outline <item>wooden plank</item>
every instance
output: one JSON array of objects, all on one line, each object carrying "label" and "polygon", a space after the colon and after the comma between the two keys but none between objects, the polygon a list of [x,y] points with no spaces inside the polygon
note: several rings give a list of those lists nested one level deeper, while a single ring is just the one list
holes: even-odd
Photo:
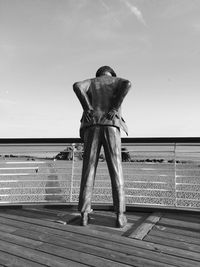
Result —
[{"label": "wooden plank", "polygon": [[[87,241],[84,239],[83,243],[72,241],[66,240],[62,238],[57,238],[53,236],[46,235],[46,239],[44,238],[44,234],[40,234],[38,239],[39,241],[35,241],[37,234],[35,231],[31,237],[30,234],[30,230],[26,232],[29,233],[25,239],[22,235],[24,236],[24,230],[21,230],[21,236],[17,235],[20,231],[16,231],[13,235],[5,233],[0,233],[0,239],[7,242],[11,242],[18,245],[23,244],[24,246],[23,240],[30,240],[25,245],[40,251],[45,252],[65,258],[72,260],[74,259],[78,262],[84,263],[93,266],[121,266],[120,262],[121,263],[126,265],[135,266],[140,266],[146,264],[153,267],[156,266],[167,266],[165,264],[154,262],[150,259],[145,259],[135,256],[127,255],[127,250],[125,250],[125,253],[113,251],[113,247],[111,245],[111,249],[106,248],[94,247],[96,246],[86,244]],[[41,238],[44,241],[53,243],[54,245],[41,242]],[[155,255],[155,260],[159,261],[158,260]],[[98,256],[92,256],[96,254]]]},{"label": "wooden plank", "polygon": [[78,262],[72,261],[58,257],[54,255],[51,255],[51,254],[38,251],[22,246],[14,244],[11,245],[11,243],[1,240],[0,245],[0,251],[7,252],[16,256],[23,257],[21,258],[27,259],[34,262],[40,263],[44,265],[55,267],[59,267],[74,266],[74,267],[79,266],[87,266],[83,264],[79,264]]},{"label": "wooden plank", "polygon": [[[38,219],[33,218],[29,218],[24,216],[15,215],[7,213],[0,213],[0,217],[8,218],[16,220],[18,222],[27,222],[33,224],[48,227],[46,226],[53,228],[62,230],[66,230],[66,226],[61,224],[56,223],[51,221],[46,221]],[[71,225],[67,225],[68,232],[69,231],[77,232],[81,233],[91,235],[91,234],[95,236],[98,233],[102,233],[106,238],[108,234],[88,227],[75,226]],[[110,236],[115,236],[115,234],[111,233],[110,232]],[[18,210],[17,212],[19,212]]]},{"label": "wooden plank", "polygon": [[[159,244],[160,243],[155,243],[155,240],[153,241],[148,240],[145,244],[145,241],[147,240],[141,240],[143,241],[137,240],[139,242],[144,242],[140,245],[147,246],[151,246],[151,250],[152,249],[162,252],[166,254],[172,255],[176,255],[180,260],[187,259],[194,261],[197,267],[200,262],[200,254],[196,252],[186,251],[188,250],[183,249],[175,248],[171,246]],[[147,235],[146,239],[148,237]],[[190,266],[192,265],[187,265]]]},{"label": "wooden plank", "polygon": [[[70,225],[64,226],[60,225],[50,222],[44,222],[41,220],[35,219],[19,216],[7,214],[2,214],[1,212],[0,216],[0,220],[1,222],[6,224],[13,225],[26,229],[30,229],[42,231],[49,230],[45,227],[49,227],[54,229],[54,233],[57,234],[63,234],[63,230],[69,232],[82,234],[96,237],[97,236],[100,238],[104,239],[108,239],[120,242],[127,244],[131,244],[135,243],[131,241],[123,238],[117,237],[114,235],[108,235],[105,233],[94,230],[91,230],[87,228],[79,227],[75,227]],[[60,230],[62,231],[60,233],[59,229]]]},{"label": "wooden plank", "polygon": [[140,225],[144,222],[147,217],[148,219],[149,214],[147,215],[146,213],[146,216],[141,217],[136,221],[133,223],[132,223],[131,227],[130,227],[125,231],[124,232],[122,236],[129,237]]},{"label": "wooden plank", "polygon": [[68,247],[72,249],[80,251],[84,251],[90,254],[94,254],[106,258],[114,255],[114,260],[126,262],[131,265],[137,266],[141,266],[141,264],[147,264],[148,261],[148,266],[161,266],[163,262],[163,264],[168,263],[167,267],[172,265],[169,263],[174,263],[177,259],[169,257],[162,256],[162,260],[160,263],[159,255],[155,252],[151,252],[149,256],[146,251],[128,246],[116,244],[113,242],[107,242],[102,243],[97,239],[90,239],[88,240],[83,237],[79,236],[75,236],[75,235],[70,238],[61,237],[55,236],[51,236],[39,233],[21,230],[15,232],[16,235],[24,236],[37,239],[38,240],[42,240],[45,242],[52,244],[56,244],[56,247],[61,246],[65,248]]},{"label": "wooden plank", "polygon": [[180,229],[176,227],[165,226],[159,225],[159,223],[155,225],[154,228],[159,230],[162,231],[166,232],[166,234],[168,233],[172,233],[173,235],[173,233],[181,235],[188,237],[193,237],[199,239],[200,239],[200,232],[186,230],[184,229]]},{"label": "wooden plank", "polygon": [[[142,218],[146,218],[150,213],[146,212],[147,213],[141,212],[131,212],[133,213],[129,212],[124,213],[126,214],[127,219],[131,221],[132,222],[134,222]],[[116,213],[112,211],[96,210],[94,210],[94,213],[100,215],[112,217],[116,218]]]},{"label": "wooden plank", "polygon": [[42,244],[42,242],[38,240],[33,240],[35,239],[30,240],[30,239],[25,237],[19,236],[14,235],[9,233],[0,232],[0,240],[3,240],[8,242],[13,243],[13,242],[17,244],[23,244],[23,246],[35,249],[37,247]]},{"label": "wooden plank", "polygon": [[[12,225],[16,225],[31,230],[36,228],[40,231],[45,231],[46,229],[47,234],[49,229],[46,226],[50,227],[52,232],[59,235],[63,235],[65,228],[66,234],[77,233],[87,236],[93,237],[93,238],[97,237],[100,239],[99,242],[105,242],[105,240],[109,240],[118,244],[123,244],[152,251],[159,252],[156,254],[161,256],[166,254],[169,255],[181,257],[179,261],[181,265],[177,266],[196,266],[197,262],[195,261],[189,260],[189,264],[185,256],[185,251],[181,250],[173,250],[175,249],[170,247],[143,241],[120,237],[122,236],[109,235],[105,233],[96,231],[81,227],[75,227],[68,225],[64,227],[61,225],[56,225],[48,222],[44,222],[46,227],[42,227],[43,223],[41,220],[25,218],[26,217],[20,217],[13,215],[1,213],[0,220],[7,224]],[[27,221],[31,221],[28,223],[23,222],[23,220]],[[186,263],[186,265],[181,264],[181,262]],[[37,223],[37,225],[34,225],[33,222]]]},{"label": "wooden plank", "polygon": [[[40,231],[44,231],[44,232],[48,231],[49,228],[44,226],[36,225],[35,225],[31,223],[20,221],[15,220],[8,218],[0,217],[0,224],[3,225],[8,225],[14,227],[15,227],[15,229],[14,231],[19,228],[23,229],[27,229]],[[50,230],[56,234],[60,234],[64,231],[61,230],[53,229]]]},{"label": "wooden plank", "polygon": [[[67,211],[69,212],[61,211],[57,211],[57,214],[53,209],[53,211],[45,209],[40,208],[39,210],[36,208],[32,208],[34,209],[24,209],[20,211],[20,215],[23,215],[27,217],[36,218],[50,221],[58,223],[65,225],[68,223],[73,224],[73,225],[80,224],[80,213],[73,211],[74,212]],[[11,211],[12,214],[19,214],[19,210],[18,212],[14,211]],[[44,209],[44,213],[43,211]]]},{"label": "wooden plank", "polygon": [[[59,256],[68,260],[75,261],[78,265],[78,263],[82,263],[86,265],[103,267],[105,266],[109,267],[109,266],[113,267],[118,266],[118,267],[122,266],[138,266],[133,264],[129,263],[129,265],[124,264],[120,264],[119,262],[124,263],[125,254],[118,255],[114,255],[115,253],[109,251],[104,249],[101,254],[102,258],[98,256],[94,256],[95,247],[91,247],[89,251],[87,245],[82,244],[74,242],[74,243],[67,241],[65,248],[58,243],[55,245],[45,243],[38,240],[32,236],[32,238],[27,238],[17,235],[13,235],[5,233],[0,233],[0,240],[3,241],[10,242],[10,246],[13,246],[13,244],[22,245],[27,248],[32,248],[36,250],[41,252],[45,252],[51,255]],[[24,243],[23,240],[28,240],[28,242]],[[33,235],[38,235],[35,231]],[[114,262],[109,259],[113,258]],[[52,235],[50,239],[54,239]],[[99,254],[99,252],[95,254]],[[62,241],[62,239],[59,240]]]},{"label": "wooden plank", "polygon": [[74,217],[75,216],[79,215],[79,213],[75,211],[67,211],[63,210],[63,211],[58,210],[54,210],[41,207],[35,207],[29,208],[29,206],[25,207],[23,207],[23,208],[20,212],[22,215],[25,214],[29,215],[31,218],[31,216],[34,218],[41,218],[41,216],[47,219],[57,220],[62,218],[68,221]]},{"label": "wooden plank", "polygon": [[[92,230],[100,231],[108,234],[108,235],[112,234],[113,235],[117,235],[121,236],[124,232],[125,231],[129,229],[132,225],[133,224],[128,223],[122,228],[114,228],[114,229],[110,226],[102,225],[98,225],[99,222],[96,222],[96,221],[92,223],[87,226]],[[80,225],[80,223],[77,224]]]},{"label": "wooden plank", "polygon": [[[123,233],[123,228],[116,228],[115,223],[116,225],[116,218],[103,215],[100,215],[96,213],[92,213],[90,216],[90,221],[89,225],[90,229],[95,229],[95,230],[107,232],[107,233],[117,235],[121,235],[122,231]],[[77,220],[75,225],[80,225],[80,221],[81,217],[79,215],[79,220]],[[73,222],[72,225],[74,225]]]},{"label": "wooden plank", "polygon": [[171,212],[168,210],[166,210],[165,215],[168,216],[176,216],[180,217],[178,216],[182,217],[183,216],[187,218],[200,218],[200,215],[198,210],[194,211],[185,211],[177,210],[177,212]]},{"label": "wooden plank", "polygon": [[[120,252],[124,252],[124,254],[128,254],[133,255],[144,258],[144,259],[148,260],[148,267],[150,263],[148,259],[158,262],[159,266],[163,263],[167,264],[167,266],[175,265],[176,266],[188,267],[189,266],[196,266],[196,261],[194,264],[192,261],[184,260],[180,259],[175,256],[165,255],[164,253],[160,253],[160,250],[156,248],[155,251],[149,251],[145,249],[152,248],[152,246],[148,247],[149,246],[142,246],[138,248],[136,242],[130,242],[134,244],[125,245],[127,241],[131,240],[126,238],[122,238],[125,244],[120,244],[118,238],[113,243],[113,239],[107,240],[98,239],[97,236],[89,238],[81,234],[67,232],[56,230],[56,234],[61,235],[56,237],[54,234],[53,241],[57,240],[58,244],[62,245],[66,243],[71,247],[69,240],[76,241],[83,244],[87,243],[93,246],[97,246],[102,247],[106,249],[114,250]],[[46,228],[46,236],[44,237],[45,232],[43,227],[39,229],[40,233],[34,232],[36,231],[31,231],[34,225],[27,225],[27,231],[23,229],[15,232],[15,235],[19,235],[27,237],[34,239],[38,236],[37,240],[43,240],[43,238],[47,238],[45,241],[50,242],[48,238],[52,237],[53,233],[54,233],[55,229],[50,229]],[[10,221],[18,226],[18,222],[8,219],[7,223],[10,223]],[[64,241],[59,239],[59,238],[63,237]],[[137,262],[135,256],[134,263]],[[153,262],[153,266],[158,263]],[[35,226],[36,228],[38,231],[38,226]],[[77,249],[77,244],[74,248]],[[107,237],[108,239],[108,234]]]},{"label": "wooden plank", "polygon": [[192,222],[187,222],[175,219],[161,218],[160,222],[159,220],[159,225],[168,226],[176,226],[176,227],[191,231],[192,230],[196,232],[196,231],[200,232],[200,223]]},{"label": "wooden plank", "polygon": [[[63,220],[69,221],[75,217],[80,215],[80,213],[76,211],[55,210],[35,207],[30,209],[28,207],[24,209],[14,210],[9,210],[9,213],[13,214],[17,214],[24,215],[34,218],[38,218],[55,219],[55,220],[59,218]],[[111,220],[115,222],[116,215],[114,212],[110,211],[103,211],[99,210],[92,213],[91,212],[91,216],[101,217],[108,221]],[[134,212],[136,213],[132,214],[126,213],[127,220],[128,219],[131,223],[139,220],[142,218],[146,218],[146,217],[149,213]]]},{"label": "wooden plank", "polygon": [[7,225],[3,224],[5,225],[1,225],[0,223],[0,231],[6,232],[9,233],[14,231],[16,229],[14,227]]},{"label": "wooden plank", "polygon": [[129,236],[131,238],[139,239],[142,240],[148,233],[153,227],[160,219],[162,215],[161,213],[156,212],[154,213],[148,217],[147,218],[142,224],[137,227],[137,229],[132,232]]},{"label": "wooden plank", "polygon": [[[161,236],[155,235],[154,235],[150,233],[149,235],[145,237],[145,241],[149,241],[151,242],[160,244],[170,246],[175,248],[179,248],[185,250],[196,252],[200,252],[200,246],[198,245],[197,245],[182,241],[178,241],[173,239],[168,238],[168,236],[164,235],[159,235]],[[200,261],[200,258],[199,259]]]},{"label": "wooden plank", "polygon": [[89,237],[97,237],[102,239],[103,240],[109,240],[114,241],[119,243],[132,245],[139,244],[132,239],[123,238],[119,236],[113,235],[109,235],[106,233],[101,232],[94,230],[90,230],[89,228],[85,227],[76,227],[69,225],[65,226],[57,224],[50,222],[45,222],[41,220],[29,218],[21,216],[12,215],[3,213],[1,213],[0,216],[0,222],[9,225],[13,226],[13,225],[21,228],[26,229],[48,232],[48,228],[47,227],[51,228],[51,229],[54,234],[63,235],[65,231],[66,232],[70,234],[74,233],[79,234],[77,233],[82,234]]},{"label": "wooden plank", "polygon": [[195,213],[190,214],[190,213],[183,214],[177,213],[179,214],[175,213],[165,213],[164,217],[163,215],[164,218],[173,219],[179,220],[187,222],[194,222],[199,223],[200,221],[200,215],[197,213],[193,214]]},{"label": "wooden plank", "polygon": [[[155,231],[153,228],[150,232],[149,235],[151,235],[165,238],[174,240],[184,242],[186,242],[191,244],[195,244],[200,246],[200,239],[198,238],[196,238],[188,236],[182,235],[184,234],[172,233],[166,232],[155,228]],[[200,252],[200,247],[199,250]]]},{"label": "wooden plank", "polygon": [[[120,235],[127,229],[131,227],[131,224],[129,223],[123,228],[116,228],[115,226],[115,222],[116,222],[114,217],[103,216],[99,216],[99,214],[93,213],[91,215],[91,219],[89,224],[90,228],[99,231],[103,231],[109,233],[109,234]],[[29,216],[32,218],[42,218],[52,222],[56,222],[62,224],[67,224],[79,226],[81,218],[79,213],[75,212],[74,212],[70,214],[61,214],[65,216],[63,217],[57,217],[50,214],[49,216],[46,214],[41,216],[39,212],[27,210],[22,210],[21,212],[19,211],[11,211],[11,214],[16,214],[17,216],[20,212],[20,215]]]},{"label": "wooden plank", "polygon": [[[124,231],[125,231],[131,227],[132,226],[129,222],[124,228],[117,228],[115,227],[116,221],[116,215],[114,216],[108,216],[108,214],[104,214],[100,215],[96,212],[95,212],[91,214],[91,219],[89,224],[90,228],[95,230],[107,232],[107,233],[112,234],[122,235]],[[63,224],[66,222],[71,225],[80,225],[80,219],[81,221],[80,213],[75,212],[71,212],[71,214],[65,213],[61,213],[60,215],[64,216],[62,217],[57,217],[50,213],[48,217],[47,213],[45,213],[45,215],[40,216],[40,213],[35,210],[22,210],[21,212],[19,211],[11,211],[12,214],[18,214],[26,216],[30,216],[32,218],[41,218],[46,219],[49,221],[55,222]]]},{"label": "wooden plank", "polygon": [[[91,255],[87,255],[85,259],[89,266],[103,267],[105,266],[109,267],[110,266],[116,267],[123,266],[133,266],[138,267],[147,265],[150,267],[164,267],[173,266],[171,265],[167,265],[163,263],[159,263],[151,260],[149,259],[145,259],[128,255],[124,255],[120,252],[116,253],[113,251],[106,250],[102,250],[102,253],[100,253],[100,248],[96,249],[96,252],[100,258],[98,262],[96,260],[92,259],[92,255],[89,253],[94,253],[94,246],[91,251],[90,249],[89,251],[88,246],[85,246],[84,249]],[[61,257],[65,257],[66,253],[66,249],[65,247],[63,248],[58,246],[54,246],[49,244],[47,244],[39,247],[43,250],[41,251],[50,251],[57,255]],[[82,255],[81,251],[78,255]],[[109,259],[109,261],[105,261],[105,259]],[[80,256],[79,257],[78,259],[80,259]]]},{"label": "wooden plank", "polygon": [[0,265],[0,267],[4,266],[15,267],[43,267],[47,265],[45,265],[28,260],[22,258],[5,252],[1,251],[0,252],[0,261],[2,265]]}]

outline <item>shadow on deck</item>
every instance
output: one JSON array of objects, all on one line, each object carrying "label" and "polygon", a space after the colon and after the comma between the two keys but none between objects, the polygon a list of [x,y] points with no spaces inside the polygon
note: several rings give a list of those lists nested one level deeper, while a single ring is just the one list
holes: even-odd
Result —
[{"label": "shadow on deck", "polygon": [[115,214],[110,211],[96,210],[93,212],[90,224],[86,227],[79,226],[80,220],[79,214],[73,210],[56,207],[50,208],[39,207],[13,208],[0,208],[0,266],[17,266],[21,267],[44,266],[60,267],[73,266],[137,266],[157,267],[168,266],[195,267],[200,266],[200,214],[189,212],[174,212],[166,210],[151,212],[141,212],[137,211],[127,212],[128,224],[122,229],[115,228]]}]

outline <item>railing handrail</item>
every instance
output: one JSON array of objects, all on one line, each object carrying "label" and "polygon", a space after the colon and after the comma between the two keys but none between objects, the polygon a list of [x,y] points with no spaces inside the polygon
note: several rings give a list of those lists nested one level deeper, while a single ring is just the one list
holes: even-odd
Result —
[{"label": "railing handrail", "polygon": [[[158,143],[162,144],[169,143],[178,143],[182,145],[187,144],[193,144],[200,143],[200,137],[123,137],[125,138],[121,138],[123,144],[124,143],[132,143],[136,145],[144,144],[149,143]],[[0,143],[1,145],[6,144],[29,144],[29,145],[37,143],[38,144],[48,145],[50,144],[77,143],[82,143],[83,141],[82,139],[78,138],[0,138]]]}]

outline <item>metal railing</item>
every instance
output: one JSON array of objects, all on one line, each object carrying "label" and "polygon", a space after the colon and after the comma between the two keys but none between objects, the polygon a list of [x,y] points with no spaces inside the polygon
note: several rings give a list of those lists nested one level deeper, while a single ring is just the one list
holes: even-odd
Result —
[{"label": "metal railing", "polygon": [[[148,138],[140,139],[126,138],[122,140],[122,162],[125,184],[126,205],[137,206],[161,207],[200,210],[200,138],[158,138],[152,139]],[[0,205],[51,204],[77,204],[78,198],[81,175],[83,150],[80,139],[0,139]],[[93,197],[93,203],[106,204],[112,204],[111,185],[110,180],[103,152],[102,150],[99,160],[95,182]]]}]

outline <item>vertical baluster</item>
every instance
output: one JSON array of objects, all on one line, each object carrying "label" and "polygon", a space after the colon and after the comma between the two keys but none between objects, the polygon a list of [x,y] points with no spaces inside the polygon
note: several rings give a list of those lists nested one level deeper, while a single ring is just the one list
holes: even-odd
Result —
[{"label": "vertical baluster", "polygon": [[72,201],[73,187],[73,182],[74,168],[74,158],[75,144],[72,144],[72,170],[71,174],[70,187],[70,204]]},{"label": "vertical baluster", "polygon": [[176,166],[177,168],[176,163],[176,142],[174,145],[174,191],[175,193],[174,206],[177,207],[177,193],[176,190],[177,192],[176,188],[177,181],[176,177],[177,179],[176,174]]}]

